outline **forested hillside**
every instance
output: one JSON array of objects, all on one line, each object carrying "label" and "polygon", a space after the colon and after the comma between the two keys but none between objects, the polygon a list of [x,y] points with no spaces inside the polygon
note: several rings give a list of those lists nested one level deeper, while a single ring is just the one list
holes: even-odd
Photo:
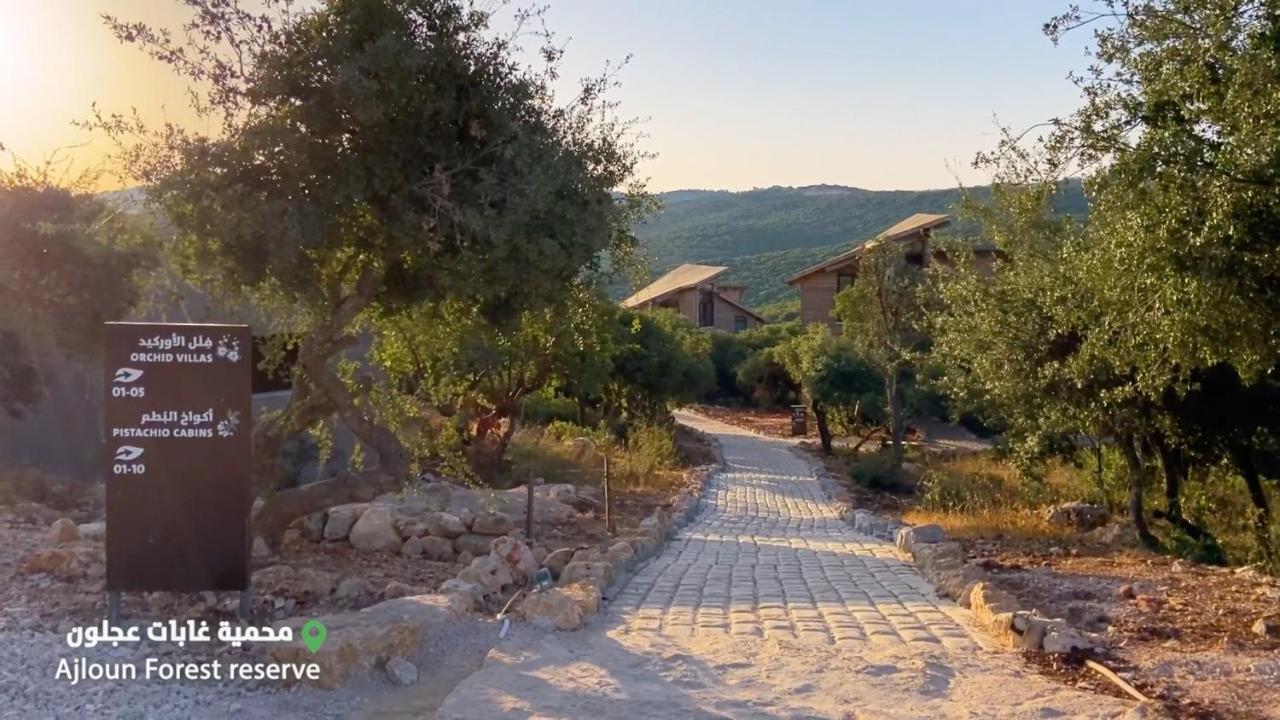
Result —
[{"label": "forested hillside", "polygon": [[[831,185],[800,187],[776,187],[740,192],[697,190],[681,190],[662,194],[663,211],[636,228],[655,276],[682,262],[695,262],[726,265],[732,269],[724,280],[750,285],[746,302],[755,308],[793,295],[784,280],[795,272],[869,238],[899,220],[915,212],[951,212],[962,190],[878,191]],[[1060,207],[1074,213],[1084,213],[1085,201],[1080,185],[1076,182],[1064,190]],[[985,195],[988,189],[980,186],[969,191]],[[952,226],[952,232],[967,232],[970,228]]]}]

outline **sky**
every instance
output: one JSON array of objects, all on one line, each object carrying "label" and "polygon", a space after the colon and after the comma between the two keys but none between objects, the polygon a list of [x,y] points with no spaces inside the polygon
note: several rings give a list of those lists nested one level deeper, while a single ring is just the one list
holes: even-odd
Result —
[{"label": "sky", "polygon": [[[1042,23],[1066,7],[1064,0],[548,0],[547,24],[568,45],[562,74],[568,79],[597,74],[609,63],[632,57],[618,77],[622,87],[614,94],[625,116],[643,118],[643,148],[658,155],[641,168],[653,190],[696,188],[739,190],[777,185],[843,184],[872,189],[926,189],[985,182],[985,176],[969,167],[975,154],[996,144],[999,123],[1020,129],[1073,110],[1079,97],[1066,75],[1085,66],[1087,36],[1072,37],[1056,48],[1041,32]],[[89,116],[94,103],[108,111],[138,110],[144,118],[191,123],[182,83],[136,49],[118,44],[101,24],[102,12],[174,27],[185,16],[175,0],[0,0],[0,142],[25,160],[38,160],[59,148],[81,168],[101,162],[110,145],[70,124]]]}]

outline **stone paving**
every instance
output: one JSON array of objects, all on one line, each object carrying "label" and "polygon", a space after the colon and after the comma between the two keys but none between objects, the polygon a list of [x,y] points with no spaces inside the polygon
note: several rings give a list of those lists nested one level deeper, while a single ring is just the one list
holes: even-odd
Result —
[{"label": "stone paving", "polygon": [[681,422],[716,434],[721,442],[726,467],[713,477],[700,514],[651,562],[639,569],[612,605],[628,631],[682,637],[711,633],[806,640],[816,643],[855,646],[869,642],[879,645],[942,646],[949,650],[972,651],[978,647],[963,628],[948,614],[950,602],[938,598],[925,580],[895,555],[889,543],[855,533],[825,496],[808,463],[793,453],[788,442],[766,439],[692,414],[681,414]]}]

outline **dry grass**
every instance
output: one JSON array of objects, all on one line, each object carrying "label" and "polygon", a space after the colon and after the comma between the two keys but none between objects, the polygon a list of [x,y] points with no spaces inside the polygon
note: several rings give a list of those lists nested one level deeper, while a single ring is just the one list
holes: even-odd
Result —
[{"label": "dry grass", "polygon": [[995,538],[1009,538],[1021,540],[1037,540],[1071,542],[1080,536],[1073,530],[1048,523],[1038,514],[1030,513],[1023,509],[994,509],[978,513],[945,512],[921,509],[909,509],[901,516],[905,522],[915,525],[932,523],[941,526],[949,536],[967,540]]},{"label": "dry grass", "polygon": [[543,428],[527,428],[520,431],[513,440],[509,451],[512,461],[510,484],[521,483],[525,477],[540,477],[550,483],[567,483],[598,486],[602,483],[606,454],[608,459],[611,487],[628,491],[672,490],[683,486],[685,465],[675,451],[674,441],[670,456],[628,446],[585,428],[579,436],[591,438],[592,444],[563,438],[564,433],[549,432]]}]

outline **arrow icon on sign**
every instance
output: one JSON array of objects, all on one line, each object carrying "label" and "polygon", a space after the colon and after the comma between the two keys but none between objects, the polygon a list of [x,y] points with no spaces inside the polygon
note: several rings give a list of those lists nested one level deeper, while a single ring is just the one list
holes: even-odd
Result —
[{"label": "arrow icon on sign", "polygon": [[120,462],[127,462],[135,460],[143,454],[144,449],[138,447],[125,445],[118,447],[115,455],[114,460]]},{"label": "arrow icon on sign", "polygon": [[112,382],[121,383],[132,383],[142,377],[144,371],[126,367],[122,367],[117,370]]}]

